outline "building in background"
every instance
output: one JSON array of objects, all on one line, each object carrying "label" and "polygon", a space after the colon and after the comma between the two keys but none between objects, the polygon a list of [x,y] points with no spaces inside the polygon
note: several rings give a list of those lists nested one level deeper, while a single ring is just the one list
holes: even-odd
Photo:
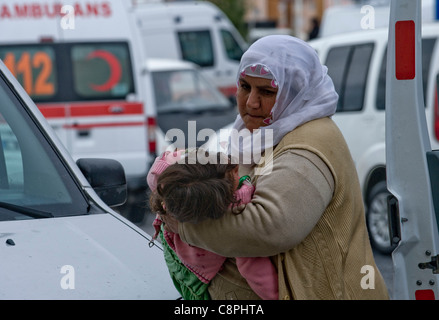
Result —
[{"label": "building in background", "polygon": [[248,41],[252,42],[261,36],[268,34],[290,34],[305,40],[312,38],[316,30],[320,24],[325,10],[330,7],[334,6],[351,5],[361,3],[370,3],[370,1],[340,0],[246,0],[247,10],[245,17],[249,29],[248,34]]}]

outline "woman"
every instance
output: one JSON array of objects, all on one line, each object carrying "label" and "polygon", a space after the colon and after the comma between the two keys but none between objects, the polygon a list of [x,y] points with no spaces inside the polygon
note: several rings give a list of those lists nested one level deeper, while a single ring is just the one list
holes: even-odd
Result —
[{"label": "woman", "polygon": [[[240,165],[241,174],[249,174],[255,187],[254,197],[239,216],[229,212],[220,219],[203,222],[199,224],[181,223],[166,219],[167,229],[178,233],[183,241],[227,257],[250,256],[270,256],[278,271],[279,283],[279,299],[388,299],[388,293],[383,279],[375,263],[367,234],[362,196],[355,167],[348,148],[340,131],[330,118],[335,112],[338,98],[326,67],[322,66],[315,51],[303,41],[289,36],[268,36],[256,41],[242,57],[238,77],[237,103],[240,113],[233,127],[238,130],[246,129],[253,133],[241,143],[231,140],[231,152],[239,155],[239,159],[249,159],[248,154],[252,153],[251,162]],[[239,298],[247,299],[252,295],[236,271],[234,260],[229,258],[225,267],[209,286],[211,297],[220,299]],[[375,272],[368,275],[361,272],[364,266],[371,266]],[[265,156],[258,161],[255,150]],[[364,286],[364,277],[368,277],[369,286]]]}]

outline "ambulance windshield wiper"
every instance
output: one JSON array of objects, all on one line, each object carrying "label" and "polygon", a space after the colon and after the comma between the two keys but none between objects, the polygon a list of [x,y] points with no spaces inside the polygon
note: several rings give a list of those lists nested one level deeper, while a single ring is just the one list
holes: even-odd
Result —
[{"label": "ambulance windshield wiper", "polygon": [[54,217],[52,213],[35,209],[21,206],[4,202],[0,202],[0,208],[3,208],[12,211],[34,218],[49,218]]}]

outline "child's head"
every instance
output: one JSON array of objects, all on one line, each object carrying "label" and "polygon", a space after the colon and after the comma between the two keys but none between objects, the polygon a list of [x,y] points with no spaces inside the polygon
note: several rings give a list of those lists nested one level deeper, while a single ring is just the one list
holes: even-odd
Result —
[{"label": "child's head", "polygon": [[238,164],[232,164],[230,160],[224,161],[225,154],[218,153],[216,156],[216,161],[210,161],[206,164],[201,164],[197,160],[195,164],[185,163],[175,163],[166,168],[159,176],[157,182],[157,188],[156,192],[152,192],[150,200],[151,210],[160,214],[169,214],[181,222],[189,222],[196,223],[206,219],[215,219],[222,216],[230,205],[236,203],[234,193],[237,187],[238,168]]}]

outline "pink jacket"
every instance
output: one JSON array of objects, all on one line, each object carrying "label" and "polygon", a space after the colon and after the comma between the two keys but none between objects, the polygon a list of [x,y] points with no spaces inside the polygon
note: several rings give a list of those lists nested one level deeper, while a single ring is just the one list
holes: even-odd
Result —
[{"label": "pink jacket", "polygon": [[[221,269],[226,258],[209,251],[189,245],[181,240],[178,234],[164,231],[165,238],[171,248],[175,251],[181,262],[201,280],[205,283],[209,283],[213,278]],[[236,257],[236,261],[238,269],[255,293],[265,300],[278,300],[278,279],[277,272],[269,257]],[[162,172],[171,164],[177,162],[181,155],[181,152],[172,152],[167,151],[161,157],[157,157],[148,174],[147,179],[148,184],[151,190],[155,191],[158,176]],[[254,186],[244,184],[241,188],[235,191],[235,196],[243,203],[250,203],[254,190]],[[160,230],[161,221],[158,215],[153,223],[156,232],[154,239],[156,238]]]}]

